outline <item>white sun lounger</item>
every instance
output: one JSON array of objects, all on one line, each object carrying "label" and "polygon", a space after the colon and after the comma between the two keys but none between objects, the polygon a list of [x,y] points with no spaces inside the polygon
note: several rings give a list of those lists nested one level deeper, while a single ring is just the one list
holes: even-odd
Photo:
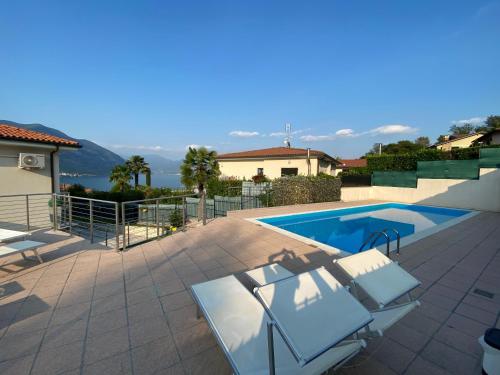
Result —
[{"label": "white sun lounger", "polygon": [[45,243],[35,241],[27,240],[22,241],[14,242],[0,246],[0,257],[8,256],[14,254],[20,253],[24,259],[28,259],[24,253],[24,252],[29,251],[33,251],[39,263],[43,263],[43,261],[39,254],[37,250],[40,247],[45,245]]},{"label": "white sun lounger", "polygon": [[281,280],[295,275],[277,263],[273,263],[265,266],[253,269],[244,273],[247,276],[254,287],[261,287]]},{"label": "white sun lounger", "polygon": [[[236,374],[320,374],[331,368],[337,368],[360,351],[365,345],[364,340],[343,340],[359,328],[360,322],[351,325],[339,324],[329,318],[331,311],[340,307],[336,305],[329,305],[327,310],[321,313],[321,326],[334,334],[327,340],[327,336],[321,336],[321,341],[314,333],[301,331],[301,337],[296,336],[293,327],[283,327],[272,319],[262,304],[232,275],[222,278],[191,286],[193,296]],[[321,353],[305,363],[296,359],[295,354],[290,349],[290,345],[297,349],[305,349],[308,355],[312,349],[315,354],[319,346],[324,347]],[[365,325],[372,319],[368,311],[361,306],[356,306],[361,310],[355,313],[361,315]],[[290,329],[292,333],[293,343],[285,342],[281,332],[289,332]],[[305,314],[299,316],[303,321],[314,317]],[[287,324],[289,320],[283,319],[282,323]],[[282,306],[289,306],[286,302]]]},{"label": "white sun lounger", "polygon": [[[351,279],[352,289],[353,293],[357,296],[357,287],[361,288],[366,294],[378,304],[379,309],[372,312],[374,320],[369,326],[369,331],[375,331],[380,335],[395,323],[410,312],[416,307],[420,306],[420,302],[411,298],[410,292],[421,284],[420,282],[394,262],[377,250],[373,249],[350,256],[335,260],[334,261],[347,276]],[[408,302],[393,305],[394,302],[405,295],[408,297]]]}]

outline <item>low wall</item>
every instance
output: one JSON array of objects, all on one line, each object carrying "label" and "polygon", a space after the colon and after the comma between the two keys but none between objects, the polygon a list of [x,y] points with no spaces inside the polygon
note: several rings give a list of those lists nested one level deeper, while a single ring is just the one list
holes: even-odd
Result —
[{"label": "low wall", "polygon": [[407,203],[417,203],[448,207],[476,209],[474,210],[495,211],[500,212],[500,169],[492,168],[480,168],[480,180],[435,179],[425,179],[419,178],[417,188],[385,187],[381,186],[363,187],[341,188],[341,201],[351,201],[366,200],[370,199],[392,201]]}]

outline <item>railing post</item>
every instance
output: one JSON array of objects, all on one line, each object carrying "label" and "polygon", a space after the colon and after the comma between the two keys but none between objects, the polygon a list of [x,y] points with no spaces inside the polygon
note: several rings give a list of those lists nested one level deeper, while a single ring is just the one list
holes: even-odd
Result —
[{"label": "railing post", "polygon": [[30,223],[29,206],[29,195],[26,195],[26,218],[27,230],[29,233],[30,229]]},{"label": "railing post", "polygon": [[53,227],[54,231],[57,231],[57,197],[55,193],[52,195],[52,199],[53,217]]},{"label": "railing post", "polygon": [[90,219],[89,223],[90,241],[92,243],[93,243],[94,235],[93,220],[94,222],[93,213],[93,202],[91,199],[89,202],[89,215]]},{"label": "railing post", "polygon": [[160,237],[160,228],[159,223],[160,225],[159,218],[159,201],[157,198],[156,203],[156,212],[155,210],[156,216],[156,222],[157,234],[157,238]]},{"label": "railing post", "polygon": [[203,225],[206,225],[207,217],[207,211],[206,198],[206,194],[204,190],[203,190],[202,194],[203,214]]},{"label": "railing post", "polygon": [[120,239],[119,240],[120,232],[119,213],[119,203],[117,202],[115,202],[115,250],[118,251],[119,251]]},{"label": "railing post", "polygon": [[268,348],[269,372],[270,375],[275,375],[275,360],[274,345],[273,324],[272,322],[268,322],[267,325]]},{"label": "railing post", "polygon": [[70,236],[72,233],[72,198],[70,195],[68,198],[68,202],[69,206],[68,208],[69,224],[69,230]]},{"label": "railing post", "polygon": [[122,213],[122,219],[123,237],[123,243],[122,248],[123,252],[125,250],[127,245],[126,232],[126,219],[125,208],[125,204],[123,201],[121,205]]},{"label": "railing post", "polygon": [[186,228],[186,209],[187,211],[186,202],[186,198],[184,195],[182,198],[182,209],[183,215],[182,213],[183,225],[183,230],[187,229]]}]

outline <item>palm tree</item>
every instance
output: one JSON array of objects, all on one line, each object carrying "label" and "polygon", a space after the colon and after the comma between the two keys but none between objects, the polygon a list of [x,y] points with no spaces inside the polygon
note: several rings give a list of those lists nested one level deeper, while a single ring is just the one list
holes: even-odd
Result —
[{"label": "palm tree", "polygon": [[198,205],[198,219],[204,218],[205,190],[205,186],[209,179],[217,176],[220,174],[219,165],[216,159],[217,155],[216,151],[208,151],[205,147],[195,148],[190,147],[180,168],[181,172],[181,181],[188,189],[197,186],[201,204]]},{"label": "palm tree", "polygon": [[116,187],[122,192],[131,187],[130,186],[129,181],[131,180],[130,169],[125,165],[116,165],[112,170],[109,178],[110,182],[114,182]]},{"label": "palm tree", "polygon": [[129,169],[130,173],[134,174],[134,186],[137,190],[137,188],[139,184],[139,174],[144,174],[146,175],[150,169],[148,163],[145,162],[144,157],[142,157],[138,155],[133,155],[127,160],[125,164]]}]

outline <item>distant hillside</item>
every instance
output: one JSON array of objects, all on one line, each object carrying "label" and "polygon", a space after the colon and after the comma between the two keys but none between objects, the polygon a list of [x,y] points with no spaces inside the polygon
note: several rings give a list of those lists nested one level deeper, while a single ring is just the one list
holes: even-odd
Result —
[{"label": "distant hillside", "polygon": [[108,175],[112,168],[116,165],[124,163],[124,159],[118,155],[92,142],[85,139],[78,139],[70,137],[64,133],[56,129],[39,124],[22,124],[11,121],[4,120],[0,120],[1,123],[18,127],[46,133],[52,135],[78,141],[83,148],[73,151],[60,151],[60,172],[97,175]]},{"label": "distant hillside", "polygon": [[154,154],[147,154],[149,155],[144,155],[145,161],[149,164],[152,171],[154,173],[170,174],[179,173],[180,166],[182,162],[179,160],[174,160],[168,159],[162,156]]}]

